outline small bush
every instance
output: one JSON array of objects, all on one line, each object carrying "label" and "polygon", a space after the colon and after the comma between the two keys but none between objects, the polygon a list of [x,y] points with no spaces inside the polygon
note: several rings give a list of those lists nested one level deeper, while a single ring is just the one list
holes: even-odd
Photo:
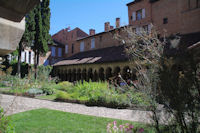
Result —
[{"label": "small bush", "polygon": [[13,124],[12,126],[12,122],[8,119],[9,118],[5,116],[3,108],[0,107],[0,133],[15,133],[15,130]]},{"label": "small bush", "polygon": [[54,85],[55,89],[63,90],[64,91],[68,91],[66,90],[73,86],[73,84],[69,82],[65,81],[66,82],[62,82],[58,83],[55,87]]},{"label": "small bush", "polygon": [[39,89],[33,88],[30,89],[26,91],[29,95],[35,95],[33,96],[43,94],[43,91]]},{"label": "small bush", "polygon": [[56,99],[63,100],[67,99],[71,99],[70,95],[68,93],[61,91],[59,91],[56,96]]}]

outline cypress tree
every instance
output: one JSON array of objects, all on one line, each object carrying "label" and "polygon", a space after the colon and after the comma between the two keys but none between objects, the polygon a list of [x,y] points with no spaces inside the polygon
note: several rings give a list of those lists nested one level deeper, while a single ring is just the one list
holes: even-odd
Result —
[{"label": "cypress tree", "polygon": [[35,60],[34,64],[35,68],[35,78],[37,78],[37,68],[39,64],[39,56],[41,55],[45,55],[48,51],[48,43],[52,42],[51,41],[51,37],[49,33],[50,27],[50,10],[49,6],[50,2],[49,0],[43,0],[37,7],[35,13],[35,23],[36,21],[35,28],[36,28],[35,31],[36,31],[35,36],[34,46],[35,56]]},{"label": "cypress tree", "polygon": [[[48,43],[51,43],[52,41],[51,37],[49,33],[50,27],[50,7],[49,9],[50,0],[43,0],[40,4],[31,11],[26,17],[26,29],[24,34],[19,44],[19,50],[18,69],[18,75],[20,72],[21,56],[21,52],[24,47],[33,45],[33,47],[32,47],[35,54],[34,61],[35,74],[35,78],[37,78],[37,68],[39,64],[39,56],[41,55],[45,55],[48,51]],[[24,45],[25,44],[27,45]]]},{"label": "cypress tree", "polygon": [[33,49],[35,53],[34,63],[35,73],[35,78],[37,78],[37,70],[39,63],[39,58],[40,52],[41,54],[44,50],[44,49],[43,45],[44,47],[43,32],[42,20],[41,11],[41,5],[37,6],[37,7],[35,11],[35,29],[36,33],[35,34],[34,49]]},{"label": "cypress tree", "polygon": [[33,10],[31,11],[30,12],[30,13],[25,16],[25,31],[23,35],[21,40],[20,41],[18,49],[18,58],[17,73],[20,78],[21,76],[21,54],[23,49],[28,46],[31,46],[34,39],[35,29],[35,21],[34,19],[35,15]]}]

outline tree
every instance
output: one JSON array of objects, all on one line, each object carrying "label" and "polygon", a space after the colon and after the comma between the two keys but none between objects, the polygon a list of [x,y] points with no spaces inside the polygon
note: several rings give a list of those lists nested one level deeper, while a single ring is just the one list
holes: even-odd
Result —
[{"label": "tree", "polygon": [[[125,43],[126,47],[126,51],[129,56],[131,61],[134,63],[137,74],[136,74],[139,85],[134,86],[139,90],[147,94],[151,103],[152,117],[154,121],[154,125],[158,133],[164,132],[160,125],[161,120],[167,120],[162,124],[166,124],[165,128],[165,132],[178,133],[195,133],[199,132],[200,128],[200,121],[199,123],[200,114],[199,110],[200,106],[200,76],[200,63],[195,57],[193,52],[189,52],[187,47],[185,47],[181,44],[180,37],[167,38],[162,40],[158,38],[156,32],[153,30],[150,34],[142,30],[139,34],[134,32],[132,28],[129,28],[124,28],[123,35],[116,34],[115,38]],[[162,117],[160,111],[157,110],[159,104],[165,105],[162,111],[165,117]]]},{"label": "tree", "polygon": [[48,50],[48,43],[50,42],[50,38],[51,38],[49,33],[50,27],[50,15],[49,0],[43,0],[40,5],[37,6],[35,12],[35,36],[34,45],[33,49],[35,53],[34,63],[35,73],[35,78],[37,78],[37,70],[39,63],[39,56],[43,54],[46,54]]},{"label": "tree", "polygon": [[23,35],[21,40],[20,41],[18,49],[18,59],[17,72],[19,77],[21,77],[21,53],[24,48],[28,46],[31,46],[33,42],[34,38],[35,30],[35,22],[34,17],[35,19],[34,8],[31,12],[30,10],[30,13],[26,15],[25,20],[26,22],[25,31]]}]

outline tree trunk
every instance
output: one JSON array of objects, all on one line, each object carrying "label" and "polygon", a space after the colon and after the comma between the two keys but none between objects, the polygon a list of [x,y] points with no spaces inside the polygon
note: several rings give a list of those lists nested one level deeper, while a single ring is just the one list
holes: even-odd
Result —
[{"label": "tree trunk", "polygon": [[34,63],[35,69],[35,79],[37,79],[38,73],[39,59],[39,52],[37,50],[35,53]]},{"label": "tree trunk", "polygon": [[38,51],[34,50],[35,55],[34,60],[34,70],[35,68],[34,75],[35,79],[37,79],[37,52]]},{"label": "tree trunk", "polygon": [[17,74],[19,77],[20,79],[21,77],[21,59],[22,47],[22,43],[20,41],[19,45],[19,49],[18,58],[17,70]]}]

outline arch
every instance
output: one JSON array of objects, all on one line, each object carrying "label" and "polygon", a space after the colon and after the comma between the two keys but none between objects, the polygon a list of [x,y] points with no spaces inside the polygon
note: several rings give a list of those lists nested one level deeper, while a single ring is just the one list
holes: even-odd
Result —
[{"label": "arch", "polygon": [[68,71],[68,77],[67,75],[68,79],[67,79],[70,83],[72,80],[72,72],[70,68]]},{"label": "arch", "polygon": [[99,80],[99,77],[97,71],[95,70],[94,72],[93,79],[95,82]]},{"label": "arch", "polygon": [[106,80],[105,79],[104,68],[101,67],[99,70],[99,79],[102,81]]},{"label": "arch", "polygon": [[90,80],[94,80],[93,79],[94,74],[93,76],[93,70],[94,69],[90,68],[88,70],[88,81]]},{"label": "arch", "polygon": [[136,69],[132,69],[131,75],[131,79],[134,81],[138,79],[137,78],[136,73],[137,73]]},{"label": "arch", "polygon": [[118,66],[114,68],[114,76],[117,76],[120,72],[121,70],[119,66]]},{"label": "arch", "polygon": [[112,70],[109,66],[106,70],[106,78],[107,80],[112,77]]},{"label": "arch", "polygon": [[123,69],[123,72],[122,76],[124,80],[132,79],[131,78],[131,70],[129,66],[125,66]]},{"label": "arch", "polygon": [[78,69],[77,72],[77,81],[81,80],[81,69]]},{"label": "arch", "polygon": [[73,69],[72,76],[72,82],[73,82],[77,80],[77,75],[76,71],[77,73],[76,69]]},{"label": "arch", "polygon": [[84,69],[83,68],[81,76],[82,74],[81,78],[82,76],[82,80],[87,80],[87,71],[88,70]]},{"label": "arch", "polygon": [[67,71],[66,69],[64,73],[65,77],[64,81],[67,81],[67,75],[68,77],[67,72]]}]

